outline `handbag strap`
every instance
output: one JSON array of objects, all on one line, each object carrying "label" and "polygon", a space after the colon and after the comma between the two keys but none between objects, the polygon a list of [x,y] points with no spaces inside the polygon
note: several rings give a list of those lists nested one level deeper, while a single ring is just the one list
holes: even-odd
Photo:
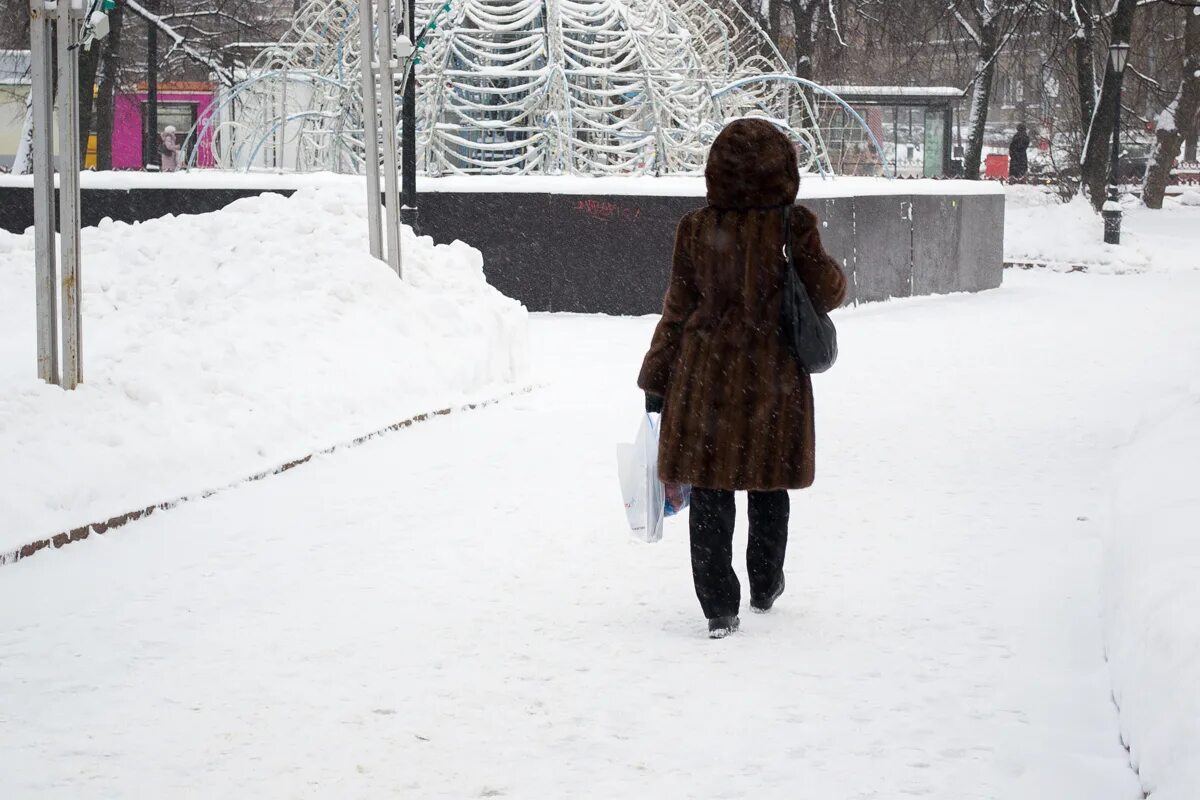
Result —
[{"label": "handbag strap", "polygon": [[790,221],[793,204],[785,204],[783,207],[783,236],[784,244],[783,248],[786,261],[786,269],[790,272],[795,272],[794,257],[790,234]]}]

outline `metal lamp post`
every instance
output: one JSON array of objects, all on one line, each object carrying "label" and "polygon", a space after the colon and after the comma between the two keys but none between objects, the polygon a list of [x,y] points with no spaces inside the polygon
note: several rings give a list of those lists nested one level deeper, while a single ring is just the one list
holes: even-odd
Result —
[{"label": "metal lamp post", "polygon": [[1116,76],[1117,87],[1114,96],[1114,115],[1108,196],[1102,211],[1104,222],[1104,242],[1110,244],[1120,244],[1122,212],[1119,202],[1119,188],[1120,122],[1123,73],[1127,62],[1130,45],[1124,42],[1114,41],[1110,46],[1110,62]]},{"label": "metal lamp post", "polygon": [[[404,75],[402,110],[401,169],[402,180],[400,213],[402,222],[408,225],[416,232],[418,228],[418,215],[416,189],[416,171],[417,167],[416,150],[416,74],[415,65],[419,63],[420,53],[415,51],[411,56],[412,59]],[[415,44],[419,42],[419,35],[415,23],[415,8],[416,0],[407,0],[404,18],[404,34],[411,43]]]},{"label": "metal lamp post", "polygon": [[[158,26],[152,22],[147,24],[147,94],[145,110],[145,131],[143,145],[143,168],[149,171],[161,171],[162,160],[159,147],[158,128],[159,93],[158,66]],[[161,10],[159,0],[152,0],[145,5],[149,11],[156,14]]]}]

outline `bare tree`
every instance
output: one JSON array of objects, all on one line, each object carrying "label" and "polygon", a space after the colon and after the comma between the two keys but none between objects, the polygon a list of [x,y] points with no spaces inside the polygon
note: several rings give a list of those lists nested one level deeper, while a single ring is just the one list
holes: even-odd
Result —
[{"label": "bare tree", "polygon": [[[195,31],[194,24],[190,22],[183,30],[178,29],[168,21],[177,15],[155,13],[149,10],[137,0],[123,0],[125,6],[131,14],[135,15],[166,36],[171,45],[163,60],[169,61],[178,54],[192,66],[199,66],[202,70],[206,70],[224,84],[231,85],[234,81],[232,73],[219,62],[220,41],[224,38],[211,31],[200,31],[204,34],[203,41],[195,42],[189,39],[188,30]],[[220,12],[213,11],[209,12],[196,11],[195,14],[216,13],[220,18],[224,19]],[[185,71],[177,66],[177,71]],[[195,17],[189,16],[189,20]]]},{"label": "bare tree", "polygon": [[98,170],[112,170],[112,152],[116,89],[118,85],[121,60],[124,13],[123,7],[117,6],[110,14],[110,34],[103,44],[103,52],[97,90],[96,105],[97,166]]},{"label": "bare tree", "polygon": [[1094,61],[1096,16],[1095,11],[1095,0],[1069,0],[1071,17],[1076,27],[1071,37],[1077,80],[1081,130],[1087,130],[1095,113],[1096,85]]},{"label": "bare tree", "polygon": [[[30,37],[30,18],[27,0],[0,0],[0,17],[6,20],[13,20],[16,24],[0,26],[0,49],[24,49],[29,47]],[[12,167],[12,172],[19,175],[30,174],[33,168],[33,154],[32,150],[34,117],[32,105],[32,92],[25,97],[25,109],[20,136]]]},{"label": "bare tree", "polygon": [[166,80],[214,80],[231,86],[235,79],[225,57],[225,47],[245,41],[262,42],[274,41],[290,21],[294,4],[289,0],[160,0],[152,11],[142,0],[118,0],[118,6],[110,15],[112,31],[104,49],[97,92],[97,110],[94,128],[97,135],[97,166],[102,169],[112,168],[112,129],[116,95],[146,76],[147,31],[153,26],[166,46],[161,49],[157,64],[159,74]]},{"label": "bare tree", "polygon": [[970,179],[978,179],[981,164],[985,130],[990,104],[994,78],[1000,53],[1006,47],[1025,15],[1033,7],[1033,0],[964,0],[955,4],[955,18],[977,47],[976,66],[970,83],[971,101],[968,122],[968,136],[964,159],[964,176]]},{"label": "bare tree", "polygon": [[746,9],[775,43],[798,77],[812,80],[817,71],[816,66],[822,55],[828,55],[833,48],[848,49],[843,29],[844,9],[875,3],[880,0],[763,0],[743,0]]},{"label": "bare tree", "polygon": [[821,6],[818,0],[791,0],[790,4],[794,34],[794,70],[797,77],[813,80],[815,73],[815,56],[818,22]]},{"label": "bare tree", "polygon": [[[1105,201],[1104,187],[1108,177],[1109,149],[1117,118],[1116,103],[1122,77],[1114,68],[1110,59],[1106,59],[1105,76],[1084,144],[1081,164],[1083,185],[1094,208],[1099,210]],[[1117,0],[1112,16],[1111,41],[1131,42],[1134,16],[1140,0]]]},{"label": "bare tree", "polygon": [[93,41],[92,47],[79,51],[78,74],[78,98],[79,130],[80,130],[78,159],[81,166],[85,163],[93,119],[95,103],[95,83],[101,47]]},{"label": "bare tree", "polygon": [[1158,117],[1156,128],[1156,142],[1146,174],[1143,189],[1143,202],[1147,207],[1161,209],[1172,166],[1179,152],[1184,135],[1182,125],[1184,119],[1194,121],[1200,106],[1200,3],[1197,7],[1185,9],[1185,52],[1178,92]]}]

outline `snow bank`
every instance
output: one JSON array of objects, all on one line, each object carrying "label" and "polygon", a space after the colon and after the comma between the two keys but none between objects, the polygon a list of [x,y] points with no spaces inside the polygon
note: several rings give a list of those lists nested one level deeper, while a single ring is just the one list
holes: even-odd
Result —
[{"label": "snow bank", "polygon": [[302,190],[290,199],[271,194],[239,201],[219,212],[131,224],[106,222],[83,232],[84,381],[82,388],[68,393],[36,381],[32,236],[0,234],[0,475],[0,549],[153,502],[215,486],[420,413],[498,393],[525,378],[526,311],[485,283],[480,252],[459,242],[443,247],[404,231],[405,281],[400,281],[386,265],[369,257],[361,184]]},{"label": "snow bank", "polygon": [[1200,796],[1200,665],[1200,551],[1200,429],[1200,388],[1199,384],[1189,398],[1142,424],[1122,456],[1105,565],[1105,609],[1106,643],[1123,736],[1151,800],[1190,800]]},{"label": "snow bank", "polygon": [[1090,272],[1117,274],[1136,272],[1200,269],[1200,253],[1197,249],[1195,232],[1200,225],[1200,209],[1186,198],[1167,198],[1161,210],[1146,209],[1138,198],[1130,195],[1120,200],[1123,212],[1122,245],[1108,245],[1103,242],[1103,220],[1081,196],[1063,204],[1051,189],[1022,185],[1006,187],[1006,211],[1004,249],[1005,262],[1044,264],[1064,272],[1082,268]]}]

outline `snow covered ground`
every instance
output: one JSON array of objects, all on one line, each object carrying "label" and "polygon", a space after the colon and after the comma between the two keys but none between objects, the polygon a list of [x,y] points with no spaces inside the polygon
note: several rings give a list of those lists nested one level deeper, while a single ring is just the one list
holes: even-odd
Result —
[{"label": "snow covered ground", "polygon": [[1119,462],[1117,489],[1105,563],[1105,633],[1116,699],[1120,706],[1122,730],[1142,780],[1154,800],[1190,800],[1200,793],[1200,621],[1196,614],[1200,601],[1200,491],[1196,479],[1200,472],[1200,376],[1192,370],[1193,384],[1186,392],[1149,410]]},{"label": "snow covered ground", "polygon": [[129,225],[111,222],[84,231],[84,385],[68,394],[36,380],[32,235],[0,234],[0,475],[0,554],[49,535],[185,494],[207,490],[424,412],[504,392],[526,378],[527,315],[522,307],[486,285],[479,252],[460,243],[435,247],[430,240],[405,239],[407,280],[401,283],[385,265],[367,256],[365,206],[352,185],[303,190],[290,200],[274,194],[242,200],[219,212]]},{"label": "snow covered ground", "polygon": [[709,642],[691,588],[684,520],[671,520],[661,545],[630,541],[615,479],[614,444],[632,436],[641,402],[633,381],[654,320],[556,316],[531,321],[535,375],[547,388],[487,410],[443,418],[56,552],[0,569],[0,757],[0,797],[420,797],[972,798],[1134,800],[1143,794],[1121,742],[1104,651],[1099,598],[1103,540],[1118,449],[1145,408],[1188,387],[1200,367],[1199,273],[1116,276],[1017,271],[995,292],[895,302],[839,311],[843,360],[818,382],[818,484],[795,496],[787,591],[772,615],[745,616],[742,634]]},{"label": "snow covered ground", "polygon": [[1149,210],[1137,198],[1129,194],[1121,200],[1124,212],[1121,245],[1108,245],[1103,242],[1103,221],[1082,197],[1063,204],[1050,188],[1021,185],[1006,186],[1006,212],[1004,250],[1006,262],[1047,264],[1063,272],[1083,267],[1090,272],[1125,273],[1129,272],[1200,269],[1200,249],[1197,244],[1200,227],[1200,193],[1188,190],[1178,197],[1167,197],[1162,210]]}]

